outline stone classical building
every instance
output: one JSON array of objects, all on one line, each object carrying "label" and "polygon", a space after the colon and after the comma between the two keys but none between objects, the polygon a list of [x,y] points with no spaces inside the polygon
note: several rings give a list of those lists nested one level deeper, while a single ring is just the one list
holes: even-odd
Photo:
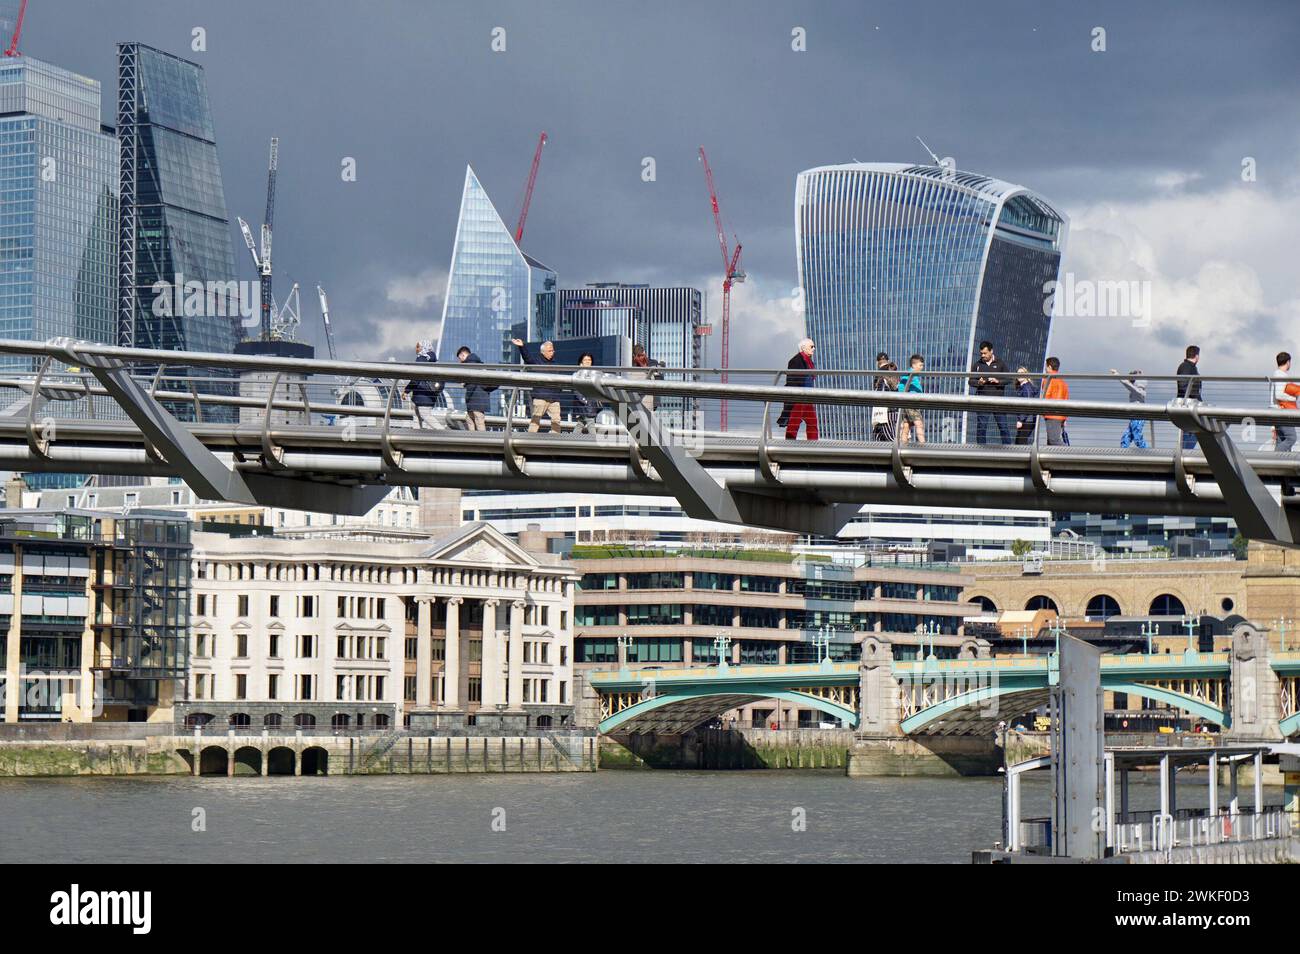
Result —
[{"label": "stone classical building", "polygon": [[527,552],[487,524],[470,524],[439,537],[416,542],[379,541],[360,535],[283,539],[204,533],[194,534],[191,669],[183,712],[191,725],[219,720],[235,726],[331,726],[336,728],[545,726],[571,723],[573,666],[572,601],[577,576],[556,556]]}]

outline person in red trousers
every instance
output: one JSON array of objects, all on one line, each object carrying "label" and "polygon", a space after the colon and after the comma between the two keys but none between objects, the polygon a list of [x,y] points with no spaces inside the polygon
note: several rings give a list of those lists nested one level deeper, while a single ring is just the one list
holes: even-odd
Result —
[{"label": "person in red trousers", "polygon": [[[796,440],[801,423],[805,429],[806,440],[818,440],[818,422],[815,406],[810,403],[787,403],[781,416],[786,427],[785,436],[787,440]],[[807,337],[800,342],[798,351],[787,364],[788,372],[785,384],[791,387],[813,387],[815,381],[814,342]]]}]

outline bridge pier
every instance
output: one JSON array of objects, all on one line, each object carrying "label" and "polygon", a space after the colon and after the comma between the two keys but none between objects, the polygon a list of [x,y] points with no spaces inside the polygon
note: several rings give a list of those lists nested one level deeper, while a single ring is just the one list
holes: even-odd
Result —
[{"label": "bridge pier", "polygon": [[1234,629],[1230,656],[1229,711],[1230,725],[1225,727],[1224,741],[1282,741],[1283,735],[1280,726],[1281,714],[1279,676],[1273,668],[1267,630],[1262,630],[1244,622]]},{"label": "bridge pier", "polygon": [[892,642],[888,638],[871,633],[862,640],[859,676],[860,735],[902,738],[900,726],[902,708],[901,689],[893,672]]}]

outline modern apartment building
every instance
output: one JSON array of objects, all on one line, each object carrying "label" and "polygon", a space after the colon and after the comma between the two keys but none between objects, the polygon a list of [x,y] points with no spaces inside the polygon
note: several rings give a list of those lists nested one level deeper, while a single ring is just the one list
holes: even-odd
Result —
[{"label": "modern apartment building", "polygon": [[128,516],[85,510],[13,510],[0,511],[0,653],[3,657],[4,722],[171,721],[177,687],[185,678],[189,601],[189,522],[182,516],[140,510]]},{"label": "modern apartment building", "polygon": [[[671,551],[649,547],[585,545],[573,548],[571,563],[581,582],[575,601],[575,652],[579,672],[620,665],[647,670],[715,665],[720,653],[735,664],[778,664],[857,659],[865,633],[889,633],[897,658],[914,658],[922,652],[942,658],[956,656],[963,641],[963,618],[971,611],[960,595],[974,577],[944,565],[908,563],[886,558],[839,563],[826,556],[804,556],[789,550],[701,547]],[[738,709],[735,718],[766,726],[772,717],[785,726],[822,718],[817,714],[769,701]]]}]

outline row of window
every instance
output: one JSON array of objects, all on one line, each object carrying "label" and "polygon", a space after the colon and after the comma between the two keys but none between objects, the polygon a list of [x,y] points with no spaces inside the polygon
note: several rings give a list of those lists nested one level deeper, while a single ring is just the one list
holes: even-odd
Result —
[{"label": "row of window", "polygon": [[[1105,620],[1113,616],[1125,615],[1119,603],[1113,596],[1104,593],[1093,596],[1084,608],[1087,618]],[[1151,601],[1146,616],[1185,616],[1187,612],[1184,604],[1179,598],[1171,594],[1161,594]],[[1049,610],[1060,614],[1060,609],[1051,597],[1039,594],[1026,601],[1024,609],[1030,611]],[[995,602],[987,596],[974,597],[968,602],[980,606],[984,612],[995,613],[999,611]],[[1225,599],[1221,608],[1226,612],[1233,610],[1233,600]]]},{"label": "row of window", "polygon": [[613,626],[686,626],[686,612],[690,612],[690,624],[695,626],[744,627],[797,630],[814,630],[823,629],[858,631],[873,630],[879,622],[884,630],[894,632],[911,632],[919,628],[936,627],[939,633],[955,634],[962,619],[958,616],[899,613],[870,613],[805,609],[782,609],[767,607],[741,607],[670,604],[642,604],[629,606],[580,606],[575,609],[575,622],[578,627]]},{"label": "row of window", "polygon": [[[682,589],[732,591],[738,589],[743,592],[779,593],[784,582],[786,595],[799,595],[809,599],[856,601],[877,599],[876,588],[880,587],[880,598],[956,602],[962,590],[960,586],[895,582],[876,583],[869,581],[830,580],[710,573],[693,573],[690,587],[685,586],[685,574],[681,572],[626,573],[626,589],[631,590],[665,590]],[[589,573],[583,575],[580,586],[584,591],[607,591],[619,589],[619,573]]]},{"label": "row of window", "polygon": [[[341,635],[336,637],[336,659],[387,660],[387,637],[372,635]],[[299,634],[291,638],[294,650],[294,658],[303,659],[319,658],[320,638],[317,634]],[[200,632],[195,634],[194,657],[205,658],[219,655],[217,634]],[[247,633],[238,633],[233,635],[234,645],[233,659],[251,658],[250,648],[253,635]],[[275,659],[282,658],[283,644],[288,639],[277,633],[268,633],[266,637],[266,658]]]}]

